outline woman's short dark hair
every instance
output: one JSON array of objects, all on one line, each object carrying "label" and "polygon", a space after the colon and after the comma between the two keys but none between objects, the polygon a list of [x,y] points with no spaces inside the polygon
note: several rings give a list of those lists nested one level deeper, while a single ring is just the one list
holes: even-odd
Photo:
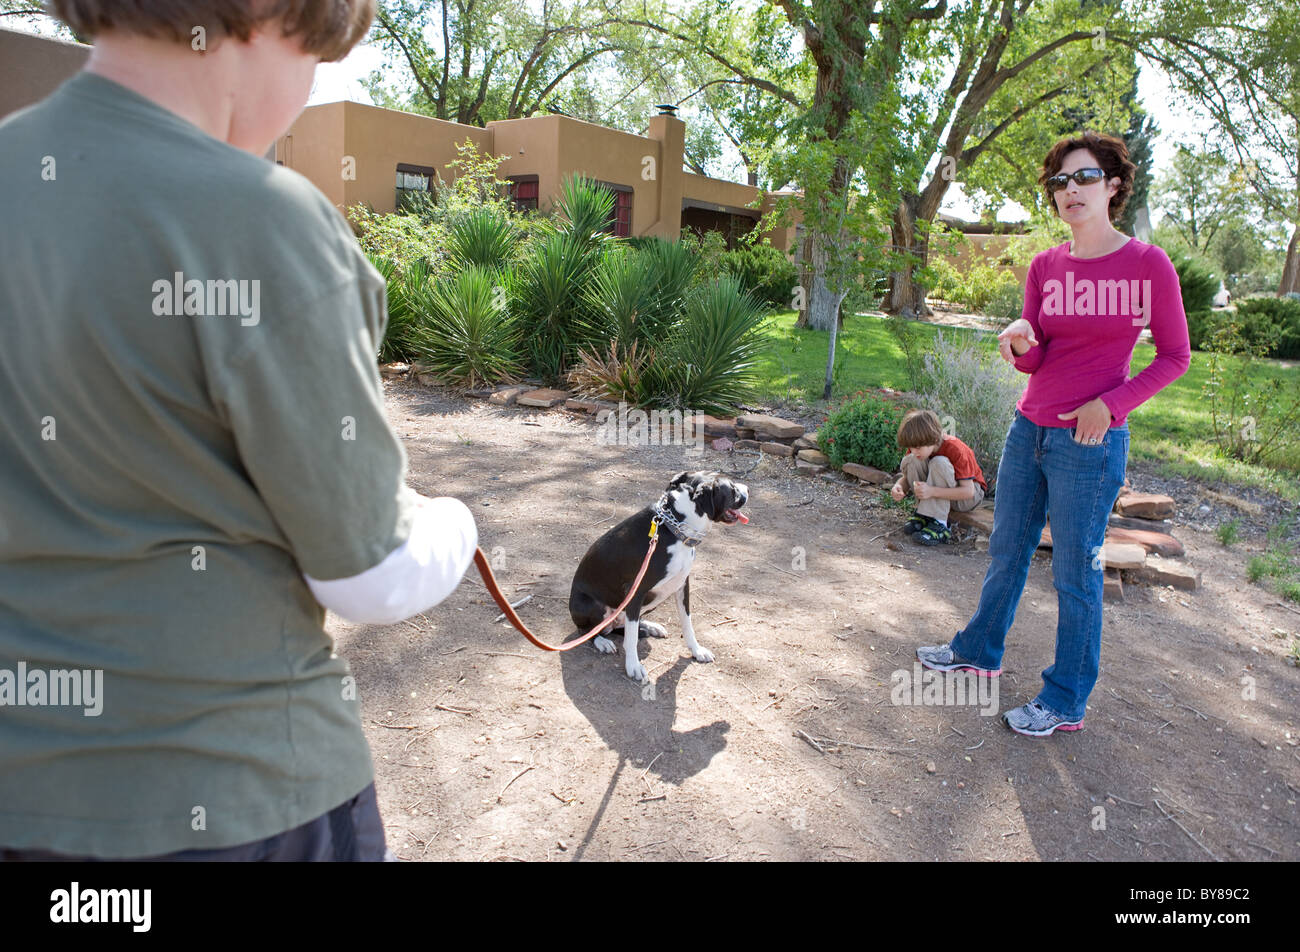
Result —
[{"label": "woman's short dark hair", "polygon": [[375,13],[375,0],[138,0],[129,4],[110,0],[48,0],[55,15],[81,36],[92,36],[108,30],[191,43],[194,27],[203,27],[208,44],[213,45],[221,38],[229,35],[246,42],[254,30],[269,22],[282,21],[285,35],[298,37],[303,50],[329,62],[342,59],[367,33]]},{"label": "woman's short dark hair", "polygon": [[1123,140],[1114,136],[1089,130],[1076,137],[1060,139],[1050,150],[1044,160],[1039,182],[1054,213],[1060,216],[1053,194],[1046,190],[1046,181],[1059,172],[1066,155],[1073,151],[1083,149],[1092,153],[1105,173],[1107,182],[1113,178],[1121,179],[1118,188],[1109,205],[1109,216],[1112,221],[1119,218],[1132,191],[1136,166],[1130,159],[1127,147]]}]

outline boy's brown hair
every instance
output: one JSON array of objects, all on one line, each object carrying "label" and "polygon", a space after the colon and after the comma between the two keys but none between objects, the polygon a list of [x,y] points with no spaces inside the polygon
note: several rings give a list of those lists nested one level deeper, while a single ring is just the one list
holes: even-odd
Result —
[{"label": "boy's brown hair", "polygon": [[209,46],[230,35],[246,43],[253,32],[266,24],[282,20],[285,37],[299,36],[302,49],[328,62],[340,60],[367,34],[375,13],[375,0],[139,0],[129,4],[117,0],[49,0],[54,14],[82,37],[112,30],[191,44],[195,27],[202,27]]},{"label": "boy's brown hair", "polygon": [[907,413],[903,419],[897,435],[897,444],[900,449],[908,449],[941,444],[944,434],[937,415],[929,410],[914,410]]},{"label": "boy's brown hair", "polygon": [[1049,151],[1043,162],[1039,183],[1043,187],[1047,202],[1055,215],[1060,216],[1053,194],[1045,188],[1047,180],[1059,172],[1065,157],[1069,152],[1082,149],[1092,152],[1105,174],[1107,183],[1112,177],[1121,179],[1115,194],[1109,200],[1109,217],[1113,221],[1119,218],[1132,191],[1137,167],[1130,159],[1127,146],[1123,140],[1114,136],[1087,130],[1077,137],[1069,137],[1059,140]]}]

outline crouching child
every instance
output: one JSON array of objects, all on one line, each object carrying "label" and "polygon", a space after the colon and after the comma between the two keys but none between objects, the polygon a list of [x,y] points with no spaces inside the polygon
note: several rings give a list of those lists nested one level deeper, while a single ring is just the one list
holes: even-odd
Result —
[{"label": "crouching child", "polygon": [[904,527],[904,532],[922,544],[933,545],[951,541],[951,531],[947,523],[950,510],[971,511],[984,499],[988,484],[971,448],[955,436],[945,436],[936,415],[931,410],[914,410],[905,415],[898,432],[897,445],[906,452],[900,464],[901,476],[891,489],[891,497],[900,502],[910,491],[917,499],[916,513]]}]

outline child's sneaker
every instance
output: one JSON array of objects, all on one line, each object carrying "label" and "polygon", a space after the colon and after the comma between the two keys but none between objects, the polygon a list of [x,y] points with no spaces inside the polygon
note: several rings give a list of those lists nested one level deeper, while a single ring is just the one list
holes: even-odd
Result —
[{"label": "child's sneaker", "polygon": [[922,516],[912,516],[903,527],[903,531],[905,535],[911,535],[926,527],[926,517]]},{"label": "child's sneaker", "polygon": [[1007,712],[1003,716],[1004,722],[1014,731],[1023,735],[1039,737],[1049,735],[1057,730],[1068,731],[1080,730],[1083,720],[1072,721],[1042,706],[1036,700]]},{"label": "child's sneaker", "polygon": [[949,543],[952,537],[951,528],[930,517],[924,517],[927,521],[925,526],[917,531],[913,537],[918,542],[925,545],[935,545]]},{"label": "child's sneaker", "polygon": [[988,669],[979,667],[956,655],[949,644],[936,646],[921,647],[916,650],[916,656],[923,666],[929,669],[943,672],[954,671],[972,671],[984,676],[995,677],[1001,675],[1001,668],[995,669]]}]

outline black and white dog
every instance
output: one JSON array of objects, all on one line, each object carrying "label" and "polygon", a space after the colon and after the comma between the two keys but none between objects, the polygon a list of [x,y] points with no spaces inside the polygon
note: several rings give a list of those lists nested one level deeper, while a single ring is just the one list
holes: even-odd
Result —
[{"label": "black and white dog", "polygon": [[665,637],[663,626],[640,619],[675,593],[679,619],[687,647],[698,662],[711,662],[714,654],[697,643],[689,612],[689,577],[697,546],[707,532],[711,521],[729,524],[749,522],[741,510],[748,498],[747,486],[710,472],[677,473],[658,502],[648,506],[609,530],[592,545],[578,565],[568,602],[572,619],[582,633],[591,629],[622,602],[644,561],[652,520],[660,519],[659,542],[640,585],[624,610],[593,643],[603,653],[616,653],[617,645],[603,634],[622,630],[626,675],[642,683],[649,679],[638,657],[638,638],[645,635]]}]

